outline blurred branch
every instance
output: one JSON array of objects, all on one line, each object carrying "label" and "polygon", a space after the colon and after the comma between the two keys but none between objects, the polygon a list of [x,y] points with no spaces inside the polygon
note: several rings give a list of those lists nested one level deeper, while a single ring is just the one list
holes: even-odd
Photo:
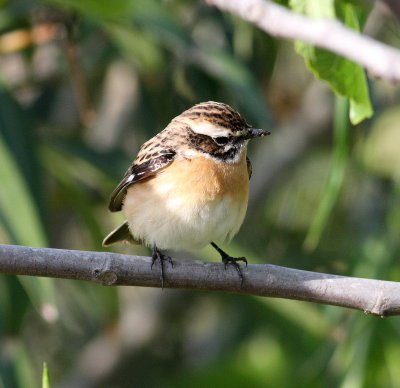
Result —
[{"label": "blurred branch", "polygon": [[326,49],[360,64],[377,77],[396,82],[400,82],[400,51],[394,48],[379,42],[367,36],[358,33],[346,27],[337,20],[327,19],[314,19],[291,11],[287,8],[268,0],[205,0],[208,4],[213,5],[221,9],[235,14],[273,36],[280,38],[294,39],[308,42],[318,47]]},{"label": "blurred branch", "polygon": [[[400,283],[378,280],[346,277],[298,270],[264,264],[251,264],[247,267],[242,267],[245,280],[242,288],[235,268],[229,267],[225,270],[223,264],[193,260],[174,260],[174,268],[166,264],[164,286],[168,288],[206,290],[211,291],[221,291],[300,300],[340,306],[362,310],[367,313],[383,316],[400,314]],[[9,245],[0,245],[0,273],[61,278],[91,281],[105,285],[122,285],[152,287],[160,287],[159,267],[150,268],[151,258],[147,257],[111,253],[43,248]]]},{"label": "blurred branch", "polygon": [[66,57],[70,71],[71,80],[72,86],[74,90],[81,122],[86,127],[90,126],[94,117],[94,111],[89,94],[86,76],[79,53],[78,47],[74,38],[74,28],[76,25],[76,19],[75,15],[60,15],[65,19],[61,21],[64,29],[63,39],[62,39]]},{"label": "blurred branch", "polygon": [[86,77],[82,68],[76,44],[71,38],[67,37],[64,42],[66,56],[69,66],[72,84],[74,90],[81,121],[84,126],[88,127],[92,122],[94,114],[88,92],[87,86]]}]

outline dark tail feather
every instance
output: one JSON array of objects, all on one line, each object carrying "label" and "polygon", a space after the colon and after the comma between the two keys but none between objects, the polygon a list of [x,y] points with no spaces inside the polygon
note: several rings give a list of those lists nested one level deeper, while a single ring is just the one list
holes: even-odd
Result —
[{"label": "dark tail feather", "polygon": [[141,243],[134,239],[129,229],[127,220],[125,222],[108,234],[104,239],[102,243],[103,246],[109,246],[119,242],[127,242],[133,244],[138,245]]}]

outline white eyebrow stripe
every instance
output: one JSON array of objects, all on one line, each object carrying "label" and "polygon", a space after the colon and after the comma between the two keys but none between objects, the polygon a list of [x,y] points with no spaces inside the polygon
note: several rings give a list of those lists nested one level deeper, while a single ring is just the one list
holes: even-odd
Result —
[{"label": "white eyebrow stripe", "polygon": [[194,132],[212,137],[227,137],[233,134],[231,132],[230,130],[207,122],[202,122],[204,123],[196,123],[196,124],[191,126],[191,127]]},{"label": "white eyebrow stripe", "polygon": [[135,174],[131,174],[126,180],[127,183],[131,182],[134,178],[135,176]]}]

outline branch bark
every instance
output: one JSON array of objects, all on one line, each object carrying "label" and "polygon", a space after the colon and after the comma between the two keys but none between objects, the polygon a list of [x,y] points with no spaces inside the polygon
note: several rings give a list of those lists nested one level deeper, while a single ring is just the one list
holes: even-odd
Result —
[{"label": "branch bark", "polygon": [[[222,263],[205,262],[196,260],[174,260],[174,268],[166,263],[164,287],[168,288],[219,291],[299,300],[334,305],[356,309],[379,316],[400,315],[400,283],[369,279],[345,277],[299,270],[264,264],[251,264],[242,268],[245,279],[242,289],[236,270],[229,266],[225,271]],[[159,265],[150,268],[151,258],[113,253],[55,249],[8,245],[0,245],[0,273],[82,280],[95,282],[104,285],[121,285],[130,286],[161,287]]]},{"label": "branch bark", "polygon": [[209,5],[213,5],[222,10],[230,12],[255,25],[272,36],[281,38],[301,40],[331,51],[360,64],[377,77],[396,82],[400,82],[400,50],[391,47],[348,28],[336,20],[326,19],[315,19],[295,13],[280,5],[267,0],[205,0]]}]

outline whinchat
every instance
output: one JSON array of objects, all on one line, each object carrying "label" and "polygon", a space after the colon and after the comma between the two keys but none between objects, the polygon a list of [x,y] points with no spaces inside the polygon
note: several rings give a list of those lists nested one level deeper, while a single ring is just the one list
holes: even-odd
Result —
[{"label": "whinchat", "polygon": [[230,240],[238,231],[243,222],[247,207],[251,169],[251,164],[246,155],[248,141],[253,138],[268,135],[268,131],[252,128],[237,111],[223,103],[209,101],[198,104],[174,118],[166,128],[142,145],[136,158],[111,196],[109,210],[113,212],[122,211],[126,219],[124,223],[110,233],[103,241],[104,247],[124,240],[134,244],[143,244],[152,248],[152,267],[156,260],[160,261],[162,286],[164,279],[164,260],[172,261],[170,257],[162,254],[160,250],[196,250],[210,244],[219,252],[225,265],[230,264],[235,267],[243,283],[243,277],[238,261],[248,262],[244,257],[235,258],[230,256],[216,245],[214,241]]}]

